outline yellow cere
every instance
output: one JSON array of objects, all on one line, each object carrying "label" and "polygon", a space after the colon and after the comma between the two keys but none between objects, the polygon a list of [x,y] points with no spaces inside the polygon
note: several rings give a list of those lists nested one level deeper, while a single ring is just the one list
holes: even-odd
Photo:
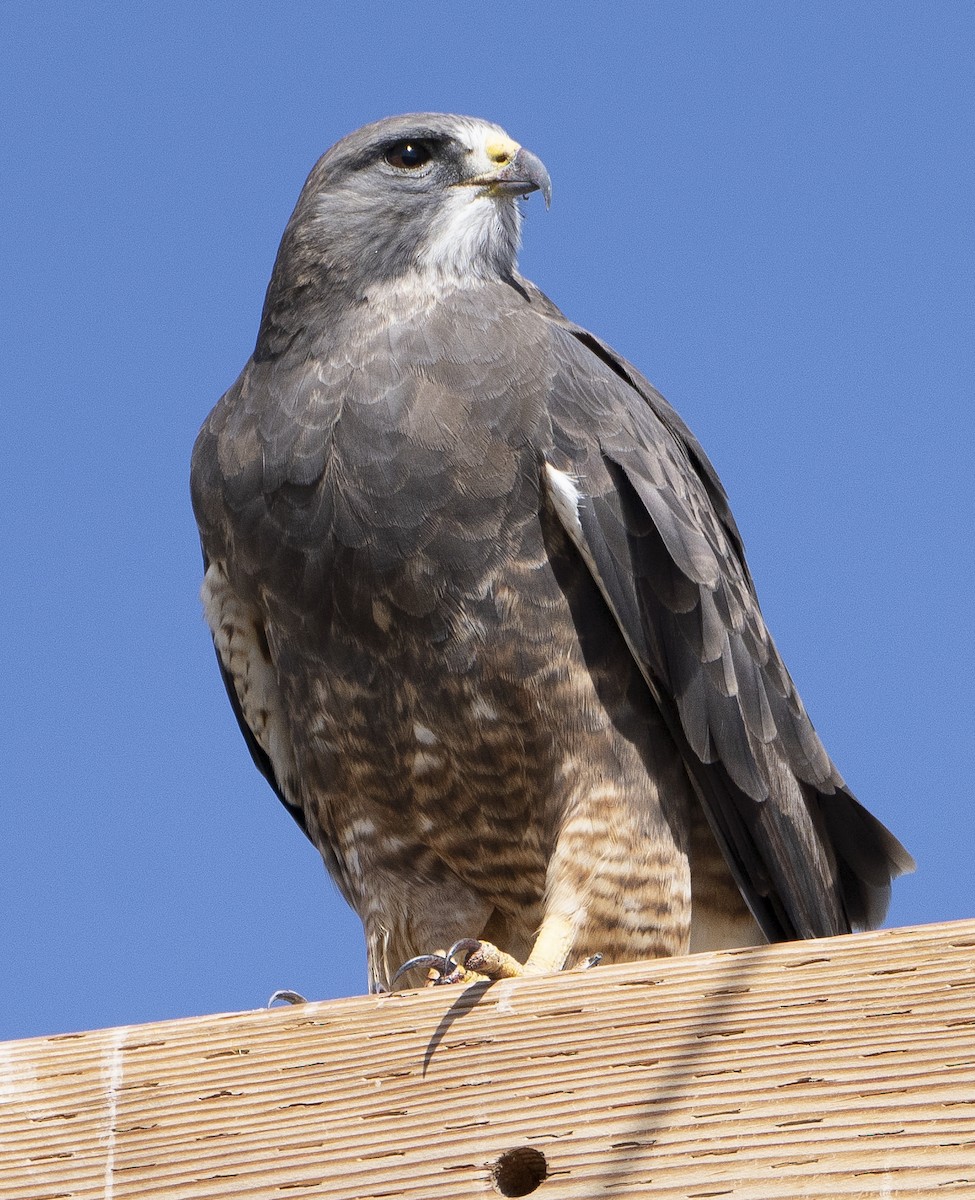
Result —
[{"label": "yellow cere", "polygon": [[509,139],[500,139],[488,143],[485,147],[486,156],[494,163],[501,165],[511,161],[520,148],[519,144]]}]

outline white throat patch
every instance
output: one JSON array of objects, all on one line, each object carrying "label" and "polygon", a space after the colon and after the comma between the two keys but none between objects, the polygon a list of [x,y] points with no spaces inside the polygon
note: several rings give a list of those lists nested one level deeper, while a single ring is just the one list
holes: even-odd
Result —
[{"label": "white throat patch", "polygon": [[444,205],[431,226],[429,234],[417,260],[418,269],[459,281],[496,277],[500,269],[513,269],[518,247],[522,214],[515,201],[492,197],[474,186],[456,186],[446,193]]},{"label": "white throat patch", "polygon": [[[514,268],[520,237],[522,214],[517,202],[510,198],[492,196],[476,185],[457,185],[447,189],[442,207],[433,222],[417,261],[418,269],[460,283],[468,283],[473,279],[487,279]],[[472,176],[490,175],[500,164],[491,154],[492,146],[506,145],[512,153],[518,148],[500,126],[473,119],[461,123],[469,155],[469,171]]]}]

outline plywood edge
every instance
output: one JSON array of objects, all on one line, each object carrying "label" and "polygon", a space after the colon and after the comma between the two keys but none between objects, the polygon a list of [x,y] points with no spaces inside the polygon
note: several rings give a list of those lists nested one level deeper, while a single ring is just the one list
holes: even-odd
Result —
[{"label": "plywood edge", "polygon": [[209,1016],[0,1044],[0,1200],[55,1197],[350,1197],[458,1197],[536,1194],[544,1200],[578,1196],[753,1197],[975,1194],[975,920],[617,966],[544,978],[321,1002],[293,1008]]}]

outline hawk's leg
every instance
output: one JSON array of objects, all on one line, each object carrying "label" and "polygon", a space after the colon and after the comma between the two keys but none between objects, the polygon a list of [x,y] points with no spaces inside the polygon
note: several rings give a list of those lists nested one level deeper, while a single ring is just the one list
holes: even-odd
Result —
[{"label": "hawk's leg", "polygon": [[[468,938],[457,943],[445,954],[420,955],[404,963],[394,976],[393,983],[408,971],[423,968],[427,970],[427,986],[434,986],[511,978],[534,973],[548,973],[559,968],[544,968],[531,971],[511,955],[489,942]],[[580,963],[578,969],[583,970],[597,966],[602,959],[601,953],[595,953]]]},{"label": "hawk's leg", "polygon": [[[537,947],[528,963],[523,965],[512,956],[491,943],[473,939],[465,939],[451,948],[447,958],[457,964],[457,969],[493,980],[516,977],[528,974],[542,974],[557,971],[559,967],[546,965],[533,966],[532,961],[536,956]],[[578,965],[580,969],[588,969],[599,964],[602,958],[601,953],[594,953]]]},{"label": "hawk's leg", "polygon": [[525,971],[525,966],[511,955],[489,942],[468,938],[457,943],[451,948],[448,957],[459,965],[458,967],[468,973],[493,980],[521,976]]},{"label": "hawk's leg", "polygon": [[384,886],[368,894],[376,901],[375,907],[361,914],[366,933],[371,991],[383,991],[394,988],[407,971],[433,968],[437,978],[456,969],[456,963],[447,964],[445,948],[472,932],[490,933],[491,904],[479,896],[447,867],[431,859],[421,861],[417,876],[401,880],[388,871],[375,870],[375,875],[382,875]]},{"label": "hawk's leg", "polygon": [[[436,914],[441,924],[427,942],[438,947],[434,953],[420,954],[402,963],[390,980],[390,988],[409,971],[427,971],[426,985],[461,983],[466,984],[487,979],[512,977],[523,973],[522,963],[528,957],[534,940],[533,933],[542,916],[540,908],[527,908],[513,913],[487,907],[476,913],[469,907],[462,911],[456,900],[451,912],[452,920],[444,928],[442,904],[436,908]],[[445,945],[451,946],[449,952],[439,948]]]},{"label": "hawk's leg", "polygon": [[465,938],[458,942],[446,953],[436,953],[417,956],[402,964],[391,981],[394,986],[400,977],[410,971],[423,969],[427,971],[427,985],[441,985],[516,977],[524,973],[524,966],[511,955],[491,943],[472,938]]},{"label": "hawk's leg", "polygon": [[436,984],[551,974],[588,965],[595,956],[618,962],[686,954],[690,948],[691,888],[688,840],[690,785],[679,768],[664,776],[664,786],[633,773],[634,784],[627,790],[615,781],[580,787],[572,799],[548,865],[542,907],[534,938],[512,943],[503,926],[490,922],[481,929],[485,939],[461,938],[448,954],[421,955],[406,966],[434,970]]}]

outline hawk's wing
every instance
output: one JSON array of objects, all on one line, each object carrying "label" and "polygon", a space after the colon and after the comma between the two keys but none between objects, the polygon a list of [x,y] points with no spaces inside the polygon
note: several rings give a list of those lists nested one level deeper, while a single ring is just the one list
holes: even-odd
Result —
[{"label": "hawk's wing", "polygon": [[[891,833],[852,797],[822,746],[765,625],[724,490],[704,452],[677,414],[638,372],[590,334],[568,322],[551,306],[555,374],[550,402],[554,449],[545,469],[549,499],[610,608],[676,740],[720,846],[757,920],[770,940],[831,935],[878,923],[886,909],[891,879],[914,865]],[[549,303],[533,293],[534,306]]]},{"label": "hawk's wing", "polygon": [[[280,573],[301,571],[301,550],[289,544],[276,525],[272,494],[285,507],[292,496],[316,482],[323,468],[328,432],[336,418],[336,404],[325,401],[326,381],[302,360],[291,370],[271,368],[252,359],[206,420],[194,446],[191,471],[192,505],[200,528],[205,570],[203,599],[225,688],[253,761],[304,832],[311,836],[297,793],[284,701],[272,669],[262,608],[254,593],[246,596],[237,590],[241,577],[255,582],[272,562]],[[226,565],[231,558],[238,568],[235,585],[227,576]],[[284,393],[277,406],[268,398],[273,385]],[[290,419],[289,407],[302,413],[303,421]]]}]

